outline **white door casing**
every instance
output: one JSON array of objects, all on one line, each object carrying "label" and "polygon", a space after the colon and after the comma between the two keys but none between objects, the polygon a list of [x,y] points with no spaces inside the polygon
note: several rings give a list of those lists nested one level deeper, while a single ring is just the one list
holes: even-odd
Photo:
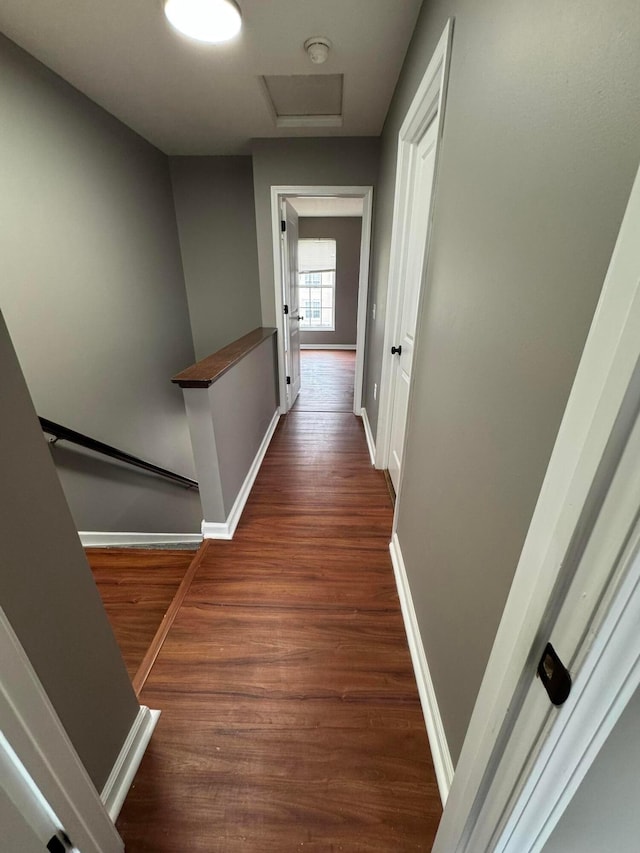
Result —
[{"label": "white door casing", "polygon": [[[3,735],[29,777],[77,848],[84,853],[122,853],[124,846],[96,790],[69,739],[4,612],[0,607],[0,714]],[[12,776],[3,773],[3,787],[14,807],[6,810],[13,814],[12,823],[19,823],[18,814],[38,838],[44,829],[47,819],[42,809],[34,809],[19,786],[12,785]]]},{"label": "white door casing", "polygon": [[65,828],[11,746],[4,734],[0,731],[0,824],[4,849],[26,853],[33,850],[42,853],[54,837],[60,837]]},{"label": "white door casing", "polygon": [[301,384],[300,367],[300,334],[298,248],[298,214],[286,198],[282,204],[282,220],[285,224],[285,230],[281,231],[283,268],[283,301],[287,312],[284,318],[284,341],[287,382],[287,411],[292,408],[300,391]]},{"label": "white door casing", "polygon": [[[391,354],[391,348],[399,346],[405,304],[412,305],[407,317],[419,318],[422,300],[422,286],[428,264],[430,231],[440,143],[442,137],[454,19],[449,19],[410,106],[399,133],[396,178],[380,389],[375,464],[377,468],[388,468],[398,494],[401,487],[401,468],[406,420],[411,404],[411,366],[415,343],[416,323],[404,324],[411,332],[405,357],[404,345],[401,357]],[[410,269],[411,277],[407,299],[403,287]],[[430,149],[432,133],[434,148]],[[418,226],[415,216],[422,220]]]},{"label": "white door casing", "polygon": [[42,853],[46,848],[46,844],[54,833],[50,831],[46,840],[31,825],[29,821],[8,795],[4,785],[0,784],[0,826],[2,830],[2,841],[4,849],[8,851],[19,851],[19,853]]},{"label": "white door casing", "polygon": [[407,222],[406,251],[398,285],[398,300],[400,307],[397,317],[394,349],[399,350],[395,355],[389,353],[393,361],[390,393],[392,397],[390,439],[388,469],[394,487],[398,493],[407,419],[415,339],[426,250],[428,244],[438,128],[434,118],[416,147],[415,152],[414,180],[409,200],[410,212]]},{"label": "white door casing", "polygon": [[[539,853],[640,681],[640,527],[640,421],[640,240],[640,170],[631,194],[612,258],[473,712],[434,847],[434,853]],[[573,688],[565,704],[553,709],[534,671],[547,641],[551,641],[572,675]]]}]

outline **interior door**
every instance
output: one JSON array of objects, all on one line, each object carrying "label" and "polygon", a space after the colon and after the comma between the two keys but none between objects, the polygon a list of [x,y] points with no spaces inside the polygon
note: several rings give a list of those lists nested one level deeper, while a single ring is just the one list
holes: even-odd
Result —
[{"label": "interior door", "polygon": [[[51,841],[50,849],[68,849],[50,840],[63,828],[81,853],[123,853],[124,845],[98,794],[67,735],[3,610],[0,605],[0,722],[0,850],[29,853],[36,840],[43,853]],[[6,841],[10,831],[11,845]]]},{"label": "interior door", "polygon": [[62,826],[50,806],[3,734],[0,734],[0,827],[2,827],[2,849],[22,853],[41,853],[48,849],[47,845],[55,845],[55,838],[61,838]]},{"label": "interior door", "polygon": [[282,233],[283,245],[283,300],[285,307],[285,361],[287,373],[287,410],[291,409],[300,391],[301,382],[300,371],[300,329],[299,324],[301,319],[299,301],[298,244],[298,215],[289,201],[284,200],[282,210],[282,220],[285,224],[285,229]]},{"label": "interior door", "polygon": [[389,472],[394,488],[398,491],[406,426],[416,327],[428,235],[430,224],[429,219],[433,187],[438,123],[434,120],[417,146],[415,152],[414,176],[404,262],[399,283],[400,295],[398,320],[396,326],[395,342],[390,355],[394,358],[395,364],[392,373],[392,389],[393,399],[390,436]]},{"label": "interior door", "polygon": [[[437,853],[491,851],[498,853],[539,853],[640,682],[640,383],[640,170],[634,185],[558,434],[474,709],[433,850]],[[610,821],[625,825],[620,811],[610,814]]]},{"label": "interior door", "polygon": [[44,853],[47,844],[41,839],[9,797],[4,789],[0,787],[0,826],[2,826],[3,845],[7,851],[20,851],[20,853]]}]

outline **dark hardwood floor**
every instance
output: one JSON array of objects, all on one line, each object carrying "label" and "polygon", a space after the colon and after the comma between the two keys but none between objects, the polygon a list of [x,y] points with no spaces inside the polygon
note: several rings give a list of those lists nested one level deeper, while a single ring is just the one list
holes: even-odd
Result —
[{"label": "dark hardwood floor", "polygon": [[166,550],[95,548],[87,548],[85,552],[105,608],[130,676],[133,680],[140,665],[194,555],[194,551],[182,550]]},{"label": "dark hardwood floor", "polygon": [[[143,689],[140,701],[163,712],[117,824],[129,853],[241,853],[360,851],[391,853],[431,850],[441,807],[388,552],[393,512],[383,474],[371,468],[361,421],[348,411],[304,410],[296,408],[278,426],[233,541],[211,541]],[[323,351],[319,357],[326,365],[331,356]]]}]

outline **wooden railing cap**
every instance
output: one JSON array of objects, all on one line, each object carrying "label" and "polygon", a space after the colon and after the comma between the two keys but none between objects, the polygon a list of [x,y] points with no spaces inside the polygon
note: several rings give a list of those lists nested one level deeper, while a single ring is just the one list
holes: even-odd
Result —
[{"label": "wooden railing cap", "polygon": [[265,340],[276,334],[277,329],[268,327],[258,327],[249,333],[182,371],[172,378],[171,381],[183,388],[206,388],[210,386],[226,372]]}]

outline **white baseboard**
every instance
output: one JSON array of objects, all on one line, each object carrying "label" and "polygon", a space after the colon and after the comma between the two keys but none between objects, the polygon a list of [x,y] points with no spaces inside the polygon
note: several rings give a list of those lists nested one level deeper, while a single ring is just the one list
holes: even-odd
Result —
[{"label": "white baseboard", "polygon": [[300,350],[356,350],[357,348],[355,344],[300,344]]},{"label": "white baseboard", "polygon": [[103,803],[112,821],[116,821],[156,725],[160,714],[159,710],[151,710],[146,706],[140,706],[139,711],[103,789],[100,796]]},{"label": "white baseboard", "polygon": [[171,534],[131,532],[94,532],[80,531],[79,536],[83,547],[124,547],[136,545],[151,545],[156,544],[166,546],[173,544],[193,543],[199,545],[204,537],[199,533]]},{"label": "white baseboard", "polygon": [[443,806],[445,805],[453,779],[454,769],[442,720],[419,629],[397,533],[394,533],[389,547],[412,661],[418,688],[440,794]]},{"label": "white baseboard", "polygon": [[228,540],[232,539],[255,480],[280,418],[279,409],[274,415],[246,477],[242,485],[231,510],[225,522],[209,522],[202,520],[202,534],[204,539],[221,539]]},{"label": "white baseboard", "polygon": [[363,406],[360,413],[362,418],[366,439],[371,460],[371,464],[375,466],[375,460],[376,452],[375,443],[366,410]]}]

